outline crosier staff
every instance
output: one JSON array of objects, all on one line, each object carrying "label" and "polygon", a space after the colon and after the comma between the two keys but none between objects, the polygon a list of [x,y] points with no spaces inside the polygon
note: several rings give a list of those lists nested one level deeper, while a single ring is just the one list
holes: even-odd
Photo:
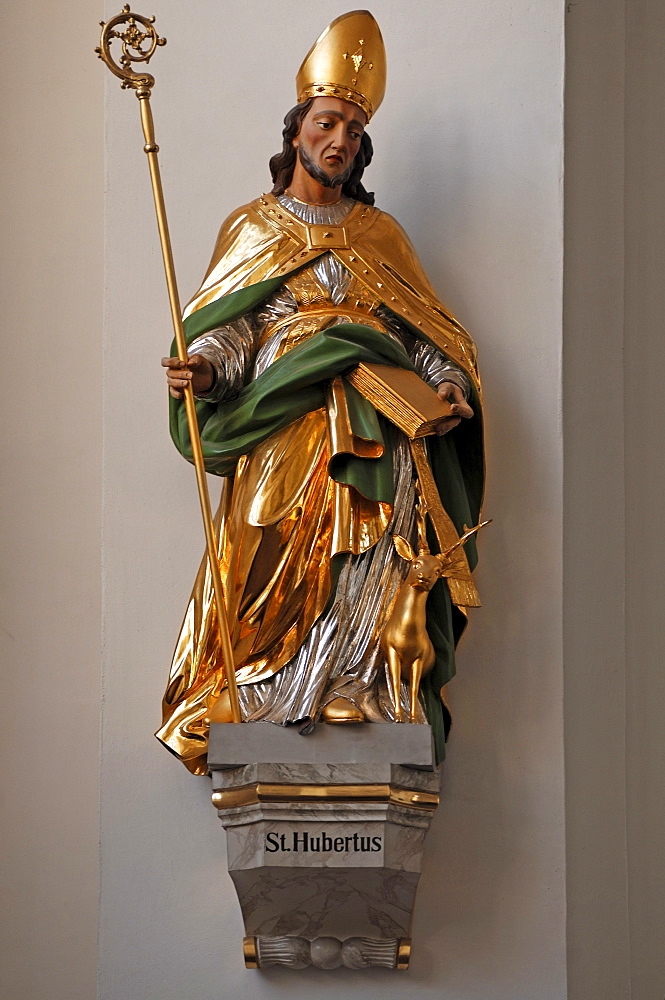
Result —
[{"label": "crosier staff", "polygon": [[[188,357],[161,181],[150,101],[151,90],[156,80],[149,73],[133,71],[132,63],[148,63],[158,46],[166,45],[166,39],[158,36],[153,25],[154,17],[147,18],[131,12],[129,4],[125,4],[122,13],[101,24],[102,29],[99,47],[95,50],[114,75],[122,80],[122,88],[134,90],[140,103],[141,120],[145,141],[144,150],[147,154],[178,356],[186,365]],[[217,554],[218,550],[211,508],[192,385],[188,383],[184,390],[186,413],[200,500],[212,579],[233,722],[242,722],[227,615]],[[112,57],[110,48],[113,38],[122,41],[122,54],[119,64]]]}]

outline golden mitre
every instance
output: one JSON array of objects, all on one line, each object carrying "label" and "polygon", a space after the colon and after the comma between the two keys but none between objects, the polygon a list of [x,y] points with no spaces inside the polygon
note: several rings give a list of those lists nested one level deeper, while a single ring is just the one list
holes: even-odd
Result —
[{"label": "golden mitre", "polygon": [[316,96],[332,96],[355,103],[363,109],[369,121],[379,107],[384,97],[386,78],[386,59],[384,43],[378,24],[370,12],[364,9],[347,13],[335,19],[321,34],[305,58],[296,77],[298,104]]}]

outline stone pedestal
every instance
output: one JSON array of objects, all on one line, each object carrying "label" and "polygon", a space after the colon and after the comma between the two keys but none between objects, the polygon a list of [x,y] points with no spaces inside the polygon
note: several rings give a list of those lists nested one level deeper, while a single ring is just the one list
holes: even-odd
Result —
[{"label": "stone pedestal", "polygon": [[440,774],[434,767],[430,726],[406,724],[319,725],[309,736],[301,736],[297,729],[261,724],[213,724],[208,757],[213,779],[213,802],[227,832],[229,872],[236,886],[245,924],[245,961],[250,968],[281,964],[297,969],[312,965],[321,968],[408,967],[412,911],[420,873],[425,834],[438,801]]}]

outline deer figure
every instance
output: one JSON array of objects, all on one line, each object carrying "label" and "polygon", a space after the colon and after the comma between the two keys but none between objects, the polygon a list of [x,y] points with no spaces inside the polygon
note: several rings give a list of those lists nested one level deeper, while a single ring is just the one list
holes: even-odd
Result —
[{"label": "deer figure", "polygon": [[396,722],[405,722],[400,697],[400,678],[409,682],[409,722],[416,723],[418,695],[421,679],[431,671],[435,658],[435,652],[426,629],[426,603],[430,590],[450,565],[452,554],[473,534],[490,522],[486,521],[466,531],[454,545],[441,554],[431,555],[425,538],[424,521],[426,508],[422,500],[417,506],[418,524],[418,551],[417,556],[408,541],[400,535],[392,536],[395,548],[399,555],[410,563],[409,573],[398,594],[390,616],[381,635],[381,647],[387,661],[389,687],[394,706]]}]

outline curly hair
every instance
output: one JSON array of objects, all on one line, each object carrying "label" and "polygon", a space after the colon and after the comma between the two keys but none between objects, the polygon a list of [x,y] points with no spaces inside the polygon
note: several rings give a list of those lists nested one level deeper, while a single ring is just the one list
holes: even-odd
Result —
[{"label": "curly hair", "polygon": [[[299,133],[302,121],[310,108],[314,98],[308,100],[292,108],[285,117],[284,122],[282,151],[271,158],[269,164],[273,185],[272,194],[278,196],[286,190],[291,182],[298,153],[291,142]],[[364,169],[372,161],[373,147],[369,135],[364,131],[361,141],[360,147],[354,160],[352,172],[342,186],[342,194],[366,204],[374,205],[374,193],[366,191],[361,182]]]}]

